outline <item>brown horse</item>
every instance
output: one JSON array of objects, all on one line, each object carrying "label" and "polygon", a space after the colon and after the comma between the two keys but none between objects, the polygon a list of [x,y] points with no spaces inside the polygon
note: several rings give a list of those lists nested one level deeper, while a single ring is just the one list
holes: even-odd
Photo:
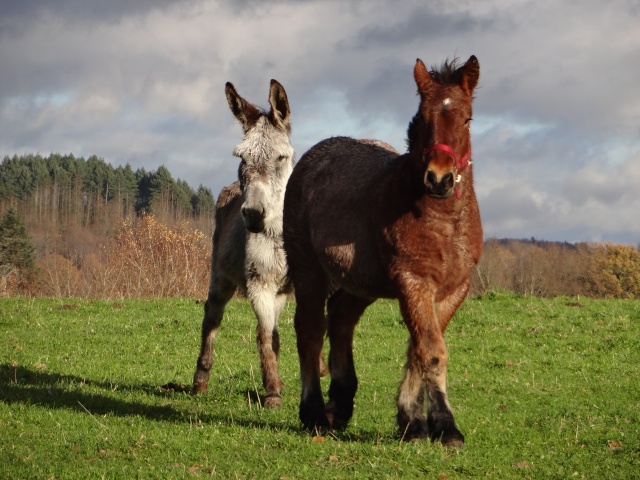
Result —
[{"label": "brown horse", "polygon": [[[414,73],[421,104],[408,129],[408,153],[401,155],[384,143],[340,137],[324,140],[307,151],[294,169],[287,186],[284,209],[284,242],[297,303],[294,321],[301,372],[302,389],[299,416],[306,428],[344,428],[352,415],[357,383],[352,351],[353,331],[362,313],[376,298],[398,298],[402,316],[410,335],[404,376],[397,395],[397,421],[403,440],[428,437],[448,445],[462,445],[465,439],[456,426],[446,393],[447,351],[443,336],[448,323],[468,293],[471,270],[479,260],[483,239],[481,222],[472,179],[470,128],[472,113],[472,96],[479,77],[479,63],[473,55],[460,67],[456,61],[444,63],[440,69],[429,72],[421,61],[417,60]],[[326,407],[319,379],[318,360],[327,326],[330,345],[329,364],[331,379]],[[425,391],[428,403],[426,417],[424,413]]]}]

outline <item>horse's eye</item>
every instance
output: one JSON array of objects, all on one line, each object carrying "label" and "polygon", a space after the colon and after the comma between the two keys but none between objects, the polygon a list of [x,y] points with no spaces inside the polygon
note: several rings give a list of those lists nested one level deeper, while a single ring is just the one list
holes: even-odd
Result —
[{"label": "horse's eye", "polygon": [[278,155],[277,161],[280,162],[284,161],[287,157],[286,155],[280,155],[279,157]]},{"label": "horse's eye", "polygon": [[470,117],[471,118],[467,118],[464,123],[466,125],[470,124],[470,122],[474,119]]}]

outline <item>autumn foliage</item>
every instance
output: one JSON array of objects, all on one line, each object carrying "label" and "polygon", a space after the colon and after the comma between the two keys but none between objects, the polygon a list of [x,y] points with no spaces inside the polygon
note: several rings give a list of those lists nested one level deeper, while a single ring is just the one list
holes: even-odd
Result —
[{"label": "autumn foliage", "polygon": [[39,290],[42,295],[60,297],[82,297],[116,299],[133,298],[190,297],[201,298],[205,296],[208,285],[211,252],[210,245],[201,231],[189,227],[188,222],[182,222],[173,227],[160,223],[152,215],[145,215],[132,222],[124,221],[115,238],[102,245],[98,251],[85,257],[79,266],[74,265],[71,261],[56,253],[45,256],[39,264],[40,278]]},{"label": "autumn foliage", "polygon": [[[28,237],[30,229],[23,229],[21,219],[8,209],[4,214],[0,234],[0,297],[19,296],[33,296],[120,299],[133,298],[188,297],[205,299],[209,281],[211,253],[211,235],[185,221],[171,224],[161,223],[157,216],[143,215],[122,221],[111,235],[96,236],[91,230],[82,227],[68,228],[65,235],[37,235],[32,243]],[[640,250],[629,245],[545,242],[534,240],[493,239],[486,240],[481,259],[473,273],[471,295],[476,296],[498,290],[539,297],[584,296],[595,298],[615,298],[640,299]],[[35,269],[30,260],[34,254],[35,245]]]},{"label": "autumn foliage", "polygon": [[608,244],[589,244],[585,243],[573,244],[553,242],[512,240],[502,240],[493,238],[485,242],[483,254],[473,276],[472,294],[479,295],[494,290],[503,290],[521,294],[544,297],[567,296],[577,296],[581,295],[596,298],[640,298],[640,250],[631,246]]},{"label": "autumn foliage", "polygon": [[640,254],[637,249],[629,246],[609,244],[605,244],[594,247],[591,266],[592,270],[589,276],[590,293],[593,297],[640,299]]}]

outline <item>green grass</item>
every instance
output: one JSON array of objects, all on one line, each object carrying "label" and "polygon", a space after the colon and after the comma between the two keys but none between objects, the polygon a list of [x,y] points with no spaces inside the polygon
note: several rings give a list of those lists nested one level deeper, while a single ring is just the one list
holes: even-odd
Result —
[{"label": "green grass", "polygon": [[247,302],[239,299],[229,304],[218,340],[209,393],[193,398],[179,388],[162,389],[168,383],[189,386],[198,350],[202,306],[190,300],[128,301],[120,303],[78,300],[0,299],[0,477],[10,479],[165,478],[271,478],[278,479],[369,478],[565,478],[640,478],[640,303],[636,301],[599,301],[561,298],[550,300],[491,293],[483,298],[467,300],[446,331],[449,354],[449,398],[467,443],[462,450],[445,449],[427,441],[400,444],[394,422],[396,392],[404,362],[407,333],[394,302],[379,301],[367,310],[356,331],[355,360],[360,383],[353,420],[346,431],[322,438],[303,432],[298,422],[299,376],[292,321],[294,305],[288,305],[281,320],[281,373],[286,385],[281,411],[259,409],[257,392],[262,393],[253,314]]}]

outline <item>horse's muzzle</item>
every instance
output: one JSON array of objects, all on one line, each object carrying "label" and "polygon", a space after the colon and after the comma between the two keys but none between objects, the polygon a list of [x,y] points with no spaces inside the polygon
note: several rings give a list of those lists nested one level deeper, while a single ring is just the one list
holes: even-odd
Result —
[{"label": "horse's muzzle", "polygon": [[435,198],[448,198],[454,192],[455,180],[454,173],[450,171],[443,174],[439,174],[430,169],[427,169],[424,176],[424,182],[427,194]]}]

